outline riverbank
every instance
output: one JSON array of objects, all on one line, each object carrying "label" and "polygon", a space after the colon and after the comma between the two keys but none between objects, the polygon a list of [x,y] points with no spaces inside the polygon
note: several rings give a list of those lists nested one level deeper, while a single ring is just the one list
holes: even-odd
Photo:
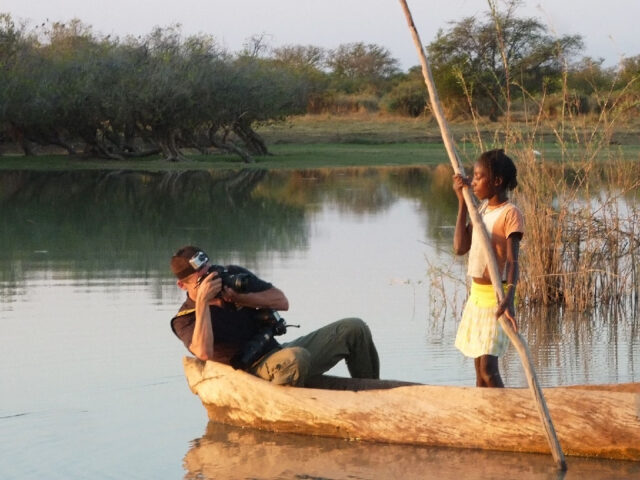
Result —
[{"label": "riverbank", "polygon": [[[44,148],[39,156],[24,156],[9,148],[0,157],[0,170],[124,170],[169,171],[254,168],[277,169],[294,169],[366,166],[432,165],[448,161],[436,122],[429,118],[390,117],[372,114],[355,114],[343,116],[319,115],[294,117],[280,122],[263,125],[257,129],[268,145],[271,155],[255,158],[255,163],[245,164],[237,155],[216,153],[205,155],[195,152],[185,152],[188,161],[169,162],[157,156],[123,160],[110,160],[67,155]],[[549,160],[583,160],[586,154],[608,159],[612,157],[636,160],[640,159],[640,125],[624,125],[608,132],[606,136],[598,131],[597,126],[584,123],[581,127],[573,129],[573,140],[560,145],[557,139],[557,130],[552,124],[536,131],[536,141],[519,147],[520,151],[536,150],[538,157]],[[470,162],[478,155],[480,138],[484,149],[502,147],[501,124],[487,122],[477,125],[468,122],[460,123],[452,122],[450,127],[462,159]],[[515,126],[520,137],[527,138],[525,125]]]},{"label": "riverbank", "polygon": [[17,155],[0,157],[0,170],[44,170],[57,171],[80,170],[124,170],[169,171],[223,169],[261,168],[268,169],[297,169],[366,166],[405,166],[435,164],[447,160],[446,153],[442,144],[402,144],[367,145],[349,144],[291,144],[270,146],[271,155],[263,157],[256,157],[254,163],[245,163],[236,155],[214,153],[207,155],[192,153],[186,153],[187,161],[177,162],[169,162],[156,156],[142,159],[120,160],[110,160],[63,155],[43,155],[26,157]]}]

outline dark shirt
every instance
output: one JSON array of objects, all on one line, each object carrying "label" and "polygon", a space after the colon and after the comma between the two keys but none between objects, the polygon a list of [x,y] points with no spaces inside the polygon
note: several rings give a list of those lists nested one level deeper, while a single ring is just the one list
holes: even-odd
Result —
[{"label": "dark shirt", "polygon": [[[234,303],[224,302],[221,307],[210,305],[211,318],[214,337],[214,360],[230,365],[230,360],[244,345],[248,341],[255,336],[264,325],[263,321],[258,318],[256,309],[243,307],[238,308]],[[192,339],[195,323],[195,301],[187,296],[178,313],[171,321],[171,327],[174,333],[184,344],[188,349]],[[260,279],[247,269],[237,266],[231,265],[226,267],[230,274],[245,273],[250,275],[249,292],[261,292],[273,287],[271,283],[266,282]],[[280,345],[276,340],[272,340],[269,349],[276,349]]]}]

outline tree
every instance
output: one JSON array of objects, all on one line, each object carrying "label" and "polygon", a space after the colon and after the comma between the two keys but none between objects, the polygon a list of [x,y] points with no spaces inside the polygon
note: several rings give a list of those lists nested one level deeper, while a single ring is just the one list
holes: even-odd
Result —
[{"label": "tree", "polygon": [[416,117],[424,113],[429,101],[428,97],[428,93],[420,67],[413,67],[406,76],[399,80],[396,84],[382,99],[382,103],[387,111],[394,113]]},{"label": "tree", "polygon": [[16,56],[24,43],[30,41],[25,37],[24,27],[17,26],[9,13],[0,13],[0,68],[5,69],[14,61]]},{"label": "tree", "polygon": [[84,144],[85,154],[95,155],[106,158],[120,158],[117,153],[112,153],[106,144],[105,137],[113,127],[115,90],[114,85],[117,81],[117,72],[111,68],[110,55],[117,45],[107,39],[100,39],[92,32],[91,28],[74,19],[65,24],[55,22],[48,33],[48,43],[40,48],[40,54],[44,57],[46,73],[52,87],[47,91],[52,110],[48,113],[53,131],[58,132],[60,141],[58,145],[64,146],[70,153],[76,153],[71,141],[79,138]]},{"label": "tree", "polygon": [[493,119],[503,112],[505,105],[515,92],[524,90],[530,93],[537,93],[554,86],[554,81],[560,78],[564,64],[584,46],[580,35],[566,35],[556,39],[547,34],[546,27],[535,18],[515,18],[515,11],[520,2],[516,0],[508,0],[506,12],[499,12],[492,7],[485,21],[475,17],[467,17],[451,24],[451,28],[446,31],[440,30],[435,40],[427,46],[436,83],[445,86],[441,95],[443,102],[460,106],[469,104],[481,114],[489,115]]},{"label": "tree", "polygon": [[272,49],[272,58],[276,61],[293,68],[303,70],[312,69],[318,71],[322,69],[327,57],[327,52],[324,48],[311,45],[288,45]]},{"label": "tree", "polygon": [[380,93],[389,79],[399,71],[398,62],[385,47],[374,44],[366,44],[359,42],[340,45],[337,49],[331,50],[327,57],[326,63],[336,89],[350,93],[354,93],[369,90]]},{"label": "tree", "polygon": [[0,18],[0,139],[8,140],[12,139],[20,144],[26,152],[30,150],[30,144],[23,131],[17,127],[14,121],[15,117],[21,113],[23,103],[28,102],[33,98],[33,93],[38,83],[28,76],[28,69],[24,65],[33,63],[38,46],[35,36],[28,34],[23,26],[16,25],[9,13],[1,13]]},{"label": "tree", "polygon": [[232,130],[242,141],[253,155],[269,155],[265,142],[253,129],[252,125],[269,120],[281,119],[291,114],[304,112],[307,104],[308,92],[304,78],[291,71],[282,68],[278,63],[272,60],[247,57],[239,57],[229,66],[228,77],[222,80],[227,84],[219,90],[224,92],[225,116],[222,120],[224,125]]},{"label": "tree", "polygon": [[564,102],[564,108],[568,108],[573,113],[588,113],[608,102],[607,98],[616,84],[616,74],[613,68],[603,68],[604,59],[594,59],[590,57],[584,57],[583,59],[570,65],[567,71],[567,87],[564,93],[564,98],[558,100]]},{"label": "tree", "polygon": [[640,91],[640,54],[635,56],[623,59],[620,65],[619,78],[619,82],[622,87],[629,85],[634,91]]}]

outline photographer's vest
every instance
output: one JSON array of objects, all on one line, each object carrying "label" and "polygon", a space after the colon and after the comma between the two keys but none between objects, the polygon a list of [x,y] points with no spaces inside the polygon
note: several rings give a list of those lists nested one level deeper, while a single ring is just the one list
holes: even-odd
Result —
[{"label": "photographer's vest", "polygon": [[[264,325],[262,321],[256,318],[256,310],[248,308],[237,309],[234,304],[224,303],[222,307],[210,306],[211,319],[214,336],[214,360],[226,364],[230,364],[230,359],[243,348],[246,342],[253,338]],[[180,338],[188,349],[191,343],[195,324],[195,305],[191,299],[187,299],[178,313],[171,321],[171,327],[175,335]],[[273,338],[267,348],[268,351],[278,348],[280,344]]]}]

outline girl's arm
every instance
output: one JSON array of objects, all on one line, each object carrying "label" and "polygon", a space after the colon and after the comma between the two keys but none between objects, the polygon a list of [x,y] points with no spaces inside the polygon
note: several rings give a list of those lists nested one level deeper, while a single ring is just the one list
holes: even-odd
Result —
[{"label": "girl's arm", "polygon": [[469,251],[471,244],[471,224],[467,222],[468,212],[462,192],[463,188],[469,185],[468,180],[457,173],[453,178],[453,187],[458,199],[458,214],[454,234],[453,247],[455,255],[463,255]]},{"label": "girl's arm", "polygon": [[507,258],[506,262],[507,276],[507,287],[503,301],[499,305],[496,315],[498,317],[504,314],[510,322],[515,332],[519,331],[515,317],[515,308],[514,303],[516,287],[519,277],[519,269],[518,258],[520,241],[522,237],[521,233],[517,232],[510,235],[507,239]]}]

